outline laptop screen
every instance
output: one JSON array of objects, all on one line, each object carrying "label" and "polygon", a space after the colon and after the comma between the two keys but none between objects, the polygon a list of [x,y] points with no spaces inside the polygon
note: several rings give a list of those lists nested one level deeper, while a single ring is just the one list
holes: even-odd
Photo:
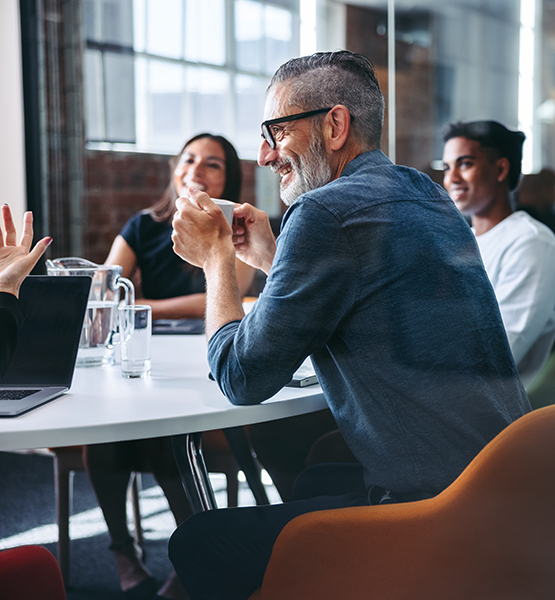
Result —
[{"label": "laptop screen", "polygon": [[70,387],[73,376],[75,363],[92,278],[85,276],[29,276],[24,281],[20,290],[20,302],[27,316],[18,333],[17,347],[9,367],[0,382],[1,386],[32,385],[43,386],[50,385]]}]

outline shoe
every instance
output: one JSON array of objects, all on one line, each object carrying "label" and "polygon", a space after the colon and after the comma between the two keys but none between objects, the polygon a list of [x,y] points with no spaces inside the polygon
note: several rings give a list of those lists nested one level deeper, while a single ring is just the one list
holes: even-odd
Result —
[{"label": "shoe", "polygon": [[126,600],[151,600],[155,597],[155,593],[158,588],[155,578],[148,578],[137,585],[129,589],[122,592]]}]

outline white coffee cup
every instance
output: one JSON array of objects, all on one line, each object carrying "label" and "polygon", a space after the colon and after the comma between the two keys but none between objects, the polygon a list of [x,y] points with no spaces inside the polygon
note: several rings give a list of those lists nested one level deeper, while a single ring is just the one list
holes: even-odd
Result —
[{"label": "white coffee cup", "polygon": [[220,207],[224,214],[229,224],[232,225],[234,212],[235,203],[224,199],[212,199],[214,203]]},{"label": "white coffee cup", "polygon": [[[234,210],[235,204],[234,202],[223,199],[212,198],[212,201],[219,206],[229,224],[232,225],[233,221]],[[197,203],[191,196],[189,199],[190,203],[199,208]]]}]

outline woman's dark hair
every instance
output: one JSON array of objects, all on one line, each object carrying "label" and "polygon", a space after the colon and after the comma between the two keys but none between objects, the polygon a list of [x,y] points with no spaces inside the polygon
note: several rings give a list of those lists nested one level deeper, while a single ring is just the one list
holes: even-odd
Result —
[{"label": "woman's dark hair", "polygon": [[200,139],[208,138],[220,144],[224,151],[226,171],[225,184],[224,190],[222,194],[222,198],[235,202],[239,202],[242,178],[240,160],[234,147],[227,139],[222,136],[208,133],[200,133],[187,141],[178,154],[174,156],[169,160],[170,173],[170,182],[161,198],[153,205],[149,209],[153,220],[159,222],[170,221],[175,211],[175,201],[179,195],[174,185],[173,174],[183,154],[188,146],[192,143]]}]

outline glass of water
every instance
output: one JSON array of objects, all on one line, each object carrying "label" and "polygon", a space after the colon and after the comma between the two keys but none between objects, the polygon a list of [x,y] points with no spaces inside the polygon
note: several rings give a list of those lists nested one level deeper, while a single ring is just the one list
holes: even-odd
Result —
[{"label": "glass of water", "polygon": [[121,369],[123,378],[146,378],[150,376],[151,370],[151,346],[152,324],[151,307],[144,305],[127,305],[118,307],[119,326],[121,350]]}]

